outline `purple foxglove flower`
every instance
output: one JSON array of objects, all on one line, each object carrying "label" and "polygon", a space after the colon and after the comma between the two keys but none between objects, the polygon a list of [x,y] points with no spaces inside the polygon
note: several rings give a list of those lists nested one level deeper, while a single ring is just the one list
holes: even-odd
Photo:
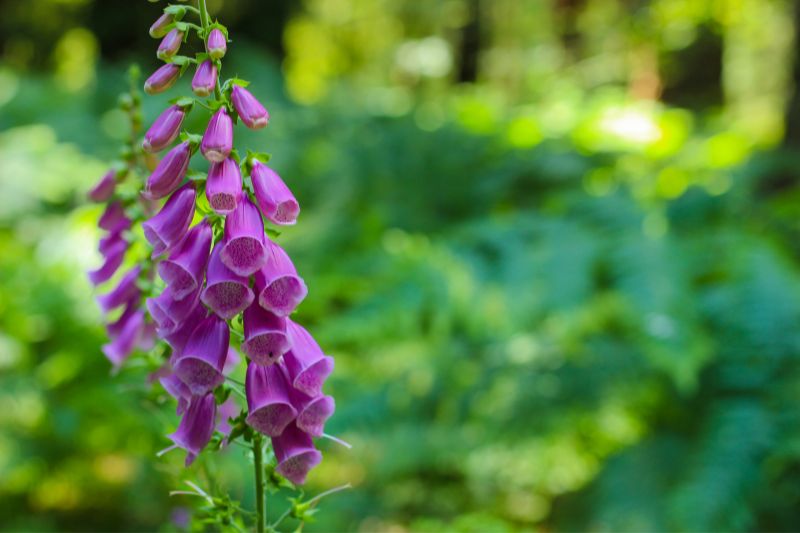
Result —
[{"label": "purple foxglove flower", "polygon": [[251,175],[254,191],[260,207],[265,217],[272,222],[279,225],[291,225],[295,224],[300,210],[299,205],[292,193],[277,173],[262,163],[255,161],[252,168]]},{"label": "purple foxglove flower", "polygon": [[148,310],[158,326],[159,330],[159,334],[163,337],[175,333],[181,325],[190,315],[198,305],[199,295],[199,290],[179,300],[175,299],[173,291],[169,285],[160,295],[154,298],[147,298],[146,305]]},{"label": "purple foxglove flower", "polygon": [[111,361],[115,368],[119,367],[130,355],[138,343],[144,326],[144,313],[140,310],[131,314],[128,318],[117,336],[109,343],[102,346],[102,350],[106,357]]},{"label": "purple foxglove flower", "polygon": [[216,163],[221,162],[227,158],[232,150],[233,140],[233,125],[231,117],[229,116],[225,107],[221,107],[212,117],[209,122],[201,142],[200,150],[205,158],[212,163]]},{"label": "purple foxglove flower", "polygon": [[181,126],[186,114],[184,108],[177,105],[172,105],[165,110],[153,123],[145,135],[142,146],[145,151],[151,153],[158,152],[169,146],[178,136]]},{"label": "purple foxglove flower", "polygon": [[323,435],[325,423],[335,411],[335,400],[330,396],[324,395],[312,397],[294,388],[291,394],[292,403],[298,413],[296,420],[296,425],[302,430],[314,437],[319,437]]},{"label": "purple foxglove flower", "polygon": [[245,88],[235,84],[232,89],[231,99],[237,113],[244,124],[249,128],[254,130],[263,128],[268,125],[269,117],[269,113],[259,101],[248,91]]},{"label": "purple foxglove flower", "polygon": [[229,346],[229,337],[230,333],[227,323],[213,314],[198,323],[180,354],[175,357],[174,364],[174,369],[179,378],[189,387],[193,394],[202,394],[212,390],[224,381],[223,370]]},{"label": "purple foxglove flower", "polygon": [[152,257],[154,258],[169,250],[180,242],[186,233],[194,215],[196,195],[194,185],[190,182],[180,189],[170,197],[158,213],[142,224],[145,237],[153,247]]},{"label": "purple foxglove flower", "polygon": [[212,229],[208,221],[204,220],[189,230],[181,241],[170,254],[168,259],[160,262],[158,266],[158,273],[172,291],[174,299],[181,300],[198,289],[202,284],[213,237]]},{"label": "purple foxglove flower", "polygon": [[127,303],[137,297],[141,293],[136,284],[140,271],[140,267],[136,266],[127,272],[120,281],[117,286],[108,293],[97,297],[97,301],[99,305],[104,312],[108,312],[113,309]]},{"label": "purple foxglove flower", "polygon": [[157,94],[166,91],[173,85],[180,75],[180,67],[174,64],[168,63],[156,70],[146,81],[144,85],[144,90],[146,94],[151,95]]},{"label": "purple foxglove flower", "polygon": [[264,308],[280,316],[287,316],[291,314],[307,294],[307,288],[303,279],[299,277],[289,257],[283,249],[273,242],[268,241],[267,248],[267,262],[260,270],[255,273],[255,288],[258,295],[258,303]]},{"label": "purple foxglove flower", "polygon": [[265,366],[270,365],[279,360],[291,347],[289,339],[286,333],[286,320],[271,313],[254,304],[244,311],[243,316],[245,341],[241,345],[242,350],[256,363]]},{"label": "purple foxglove flower", "polygon": [[115,231],[117,232],[112,232],[99,240],[98,247],[98,251],[104,256],[108,255],[108,253],[116,247],[117,247],[119,243],[123,243],[127,242],[123,239],[122,231]]},{"label": "purple foxglove flower", "polygon": [[212,251],[207,270],[207,284],[201,296],[202,301],[223,319],[230,319],[251,305],[255,297],[249,286],[249,281],[247,277],[237,275],[225,266],[222,261],[220,255],[222,244],[218,243]]},{"label": "purple foxglove flower", "polygon": [[258,209],[245,195],[238,203],[236,209],[226,217],[224,232],[224,246],[221,253],[222,262],[235,273],[244,276],[249,276],[262,267],[267,260],[266,237],[262,218]]},{"label": "purple foxglove flower", "polygon": [[151,26],[149,30],[149,35],[154,38],[160,38],[165,36],[170,31],[166,28],[173,22],[173,16],[168,14],[162,14]]},{"label": "purple foxglove flower", "polygon": [[116,321],[106,324],[106,332],[110,338],[116,338],[120,333],[131,316],[138,311],[138,302],[131,300],[126,306],[123,312]]},{"label": "purple foxglove flower", "polygon": [[251,361],[248,365],[245,385],[248,408],[248,415],[246,422],[255,429],[269,436],[274,437],[280,435],[286,426],[296,418],[297,412],[290,401],[290,388],[283,369],[280,365],[262,366]]},{"label": "purple foxglove flower", "polygon": [[221,59],[225,55],[227,48],[226,39],[221,30],[214,28],[209,34],[207,41],[207,52],[212,59]]},{"label": "purple foxglove flower", "polygon": [[192,90],[198,97],[207,97],[214,92],[217,82],[218,73],[217,68],[211,60],[206,60],[198,65],[191,83]]},{"label": "purple foxglove flower", "polygon": [[206,195],[210,205],[216,212],[222,215],[227,215],[233,211],[242,197],[242,176],[238,165],[233,158],[229,157],[219,163],[212,163],[210,167],[206,183]]},{"label": "purple foxglove flower", "polygon": [[127,220],[122,204],[119,202],[113,202],[107,206],[98,221],[98,227],[109,231],[113,231],[119,228],[120,224]]},{"label": "purple foxglove flower", "polygon": [[185,450],[187,454],[185,463],[187,467],[194,461],[196,457],[208,443],[213,435],[216,417],[216,405],[213,393],[209,393],[202,396],[193,396],[176,432],[168,436],[175,445]]},{"label": "purple foxglove flower", "polygon": [[162,198],[170,194],[178,188],[185,175],[191,156],[191,149],[188,142],[183,142],[170,150],[158,164],[147,180],[145,196],[150,199],[155,199]]},{"label": "purple foxglove flower", "polygon": [[105,202],[113,195],[116,185],[116,170],[111,169],[94,185],[87,194],[88,198],[92,201],[97,202]]},{"label": "purple foxglove flower", "polygon": [[158,334],[173,348],[173,359],[180,354],[197,325],[200,322],[208,316],[208,314],[204,306],[200,305],[196,305],[181,322],[180,325],[172,330],[159,329]]},{"label": "purple foxglove flower", "polygon": [[95,286],[109,280],[114,274],[122,263],[128,247],[127,241],[122,240],[118,241],[104,252],[105,260],[103,264],[98,269],[90,271],[88,275],[90,282]]},{"label": "purple foxglove flower", "polygon": [[167,60],[173,57],[179,50],[184,37],[184,33],[175,28],[171,30],[167,34],[162,40],[157,51],[157,57],[163,60]]},{"label": "purple foxglove flower", "polygon": [[290,319],[286,319],[286,330],[291,343],[291,351],[284,355],[284,362],[289,373],[293,387],[313,397],[320,396],[323,383],[333,370],[334,366],[334,359],[323,354],[322,350],[307,330]]},{"label": "purple foxglove flower", "polygon": [[174,372],[170,369],[166,375],[159,378],[159,381],[167,393],[174,398],[178,402],[177,415],[182,415],[186,410],[192,397],[191,392],[187,386],[182,382]]},{"label": "purple foxglove flower", "polygon": [[310,436],[292,423],[287,426],[279,437],[272,438],[272,443],[278,463],[276,471],[288,479],[294,484],[301,485],[305,483],[308,472],[319,464],[322,459],[322,454],[316,449]]},{"label": "purple foxglove flower", "polygon": [[229,347],[228,353],[227,355],[225,364],[223,368],[223,374],[228,377],[237,367],[241,360],[241,357],[237,351],[233,347]]},{"label": "purple foxglove flower", "polygon": [[155,346],[157,338],[157,325],[153,322],[145,322],[137,347],[141,350],[146,352],[152,350]]}]

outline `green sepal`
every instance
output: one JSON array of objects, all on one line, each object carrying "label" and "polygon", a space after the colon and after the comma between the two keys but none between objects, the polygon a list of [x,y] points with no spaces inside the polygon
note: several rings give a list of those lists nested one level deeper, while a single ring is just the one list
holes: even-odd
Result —
[{"label": "green sepal", "polygon": [[189,181],[200,182],[207,180],[207,174],[190,168],[187,172],[186,177]]},{"label": "green sepal", "polygon": [[278,238],[282,234],[281,232],[270,227],[266,227],[265,230],[269,237],[273,238],[274,239]]},{"label": "green sepal", "polygon": [[208,26],[208,33],[214,29],[219,29],[223,34],[226,40],[230,42],[229,39],[229,33],[227,28],[216,20]]},{"label": "green sepal", "polygon": [[164,14],[172,15],[173,19],[177,22],[181,20],[184,16],[187,10],[185,6],[174,5],[170,5],[164,8]]},{"label": "green sepal", "polygon": [[195,59],[187,56],[180,55],[176,55],[170,58],[169,58],[167,62],[178,65],[178,66],[183,67],[192,64],[196,63]]},{"label": "green sepal", "polygon": [[214,391],[215,400],[217,404],[222,404],[227,400],[230,395],[232,391],[229,385],[223,384],[218,386]]},{"label": "green sepal", "polygon": [[237,149],[233,148],[230,153],[230,157],[232,157],[236,162],[239,166],[241,162],[241,158]]},{"label": "green sepal", "polygon": [[195,54],[195,61],[199,64],[208,59],[209,59],[209,55],[205,52],[199,52]]},{"label": "green sepal", "polygon": [[170,100],[169,99],[169,103],[173,104],[185,109],[187,111],[189,111],[196,101],[192,97],[184,96],[180,96],[182,97],[177,97]]},{"label": "green sepal", "polygon": [[193,149],[197,147],[202,141],[202,136],[198,134],[194,134],[190,133],[185,130],[183,130],[180,135],[180,139],[185,142],[189,142],[192,148]]}]

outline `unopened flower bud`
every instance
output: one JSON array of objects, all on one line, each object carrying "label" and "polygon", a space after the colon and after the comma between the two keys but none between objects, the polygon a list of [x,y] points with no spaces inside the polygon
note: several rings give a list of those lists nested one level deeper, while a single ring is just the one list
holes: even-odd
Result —
[{"label": "unopened flower bud", "polygon": [[154,72],[146,81],[144,86],[144,90],[147,94],[152,95],[164,92],[172,86],[178,78],[180,73],[180,67],[174,64],[165,64]]},{"label": "unopened flower bud", "polygon": [[234,85],[232,91],[232,101],[235,109],[244,124],[251,129],[260,129],[266,126],[269,120],[269,114],[262,104],[248,91],[245,88],[238,85]]},{"label": "unopened flower bud", "polygon": [[143,149],[147,152],[159,152],[171,144],[177,137],[180,131],[181,125],[185,116],[185,112],[183,108],[177,105],[173,105],[166,109],[154,122],[145,135],[142,145]]},{"label": "unopened flower bud", "polygon": [[159,59],[166,60],[174,56],[180,48],[184,35],[184,33],[176,29],[172,29],[162,40],[157,51],[157,56]]},{"label": "unopened flower bud", "polygon": [[160,38],[165,36],[169,32],[168,27],[173,21],[173,17],[168,14],[162,14],[151,26],[149,32],[150,36],[154,38]]},{"label": "unopened flower bud", "polygon": [[215,60],[224,57],[227,47],[226,38],[220,29],[214,28],[209,34],[207,41],[207,51],[210,57]]},{"label": "unopened flower bud", "polygon": [[226,159],[232,150],[233,142],[233,125],[231,117],[229,116],[225,107],[222,107],[213,115],[203,136],[200,149],[204,157],[209,161],[213,163],[221,162]]},{"label": "unopened flower bud", "polygon": [[206,97],[213,93],[217,82],[217,68],[211,60],[206,60],[198,65],[192,81],[192,90],[197,96]]}]

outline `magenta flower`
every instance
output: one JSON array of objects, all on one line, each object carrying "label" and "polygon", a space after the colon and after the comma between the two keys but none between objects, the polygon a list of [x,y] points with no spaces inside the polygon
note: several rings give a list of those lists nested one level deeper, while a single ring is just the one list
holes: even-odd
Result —
[{"label": "magenta flower", "polygon": [[208,175],[206,185],[206,195],[210,205],[216,212],[222,215],[226,215],[232,212],[242,197],[242,176],[238,165],[233,158],[229,157],[221,162],[211,164]]},{"label": "magenta flower", "polygon": [[185,316],[178,326],[170,331],[161,329],[158,331],[159,335],[172,347],[173,351],[172,360],[182,351],[197,325],[209,315],[204,306],[200,305],[195,305],[186,317]]},{"label": "magenta flower", "polygon": [[[179,416],[183,414],[186,410],[192,397],[191,392],[187,386],[176,376],[170,368],[167,374],[159,377],[159,381],[167,393],[178,401],[178,405],[176,414]],[[168,369],[168,366],[164,367]]]},{"label": "magenta flower", "polygon": [[261,308],[257,305],[252,305],[243,312],[244,332],[245,340],[241,345],[242,350],[256,363],[265,366],[270,365],[279,360],[291,347],[289,338],[286,332],[286,320],[271,313]]},{"label": "magenta flower", "polygon": [[281,434],[286,426],[295,419],[297,412],[290,400],[290,388],[283,369],[280,365],[262,366],[251,361],[247,368],[245,387],[248,407],[247,423],[255,429],[269,436],[277,436]]},{"label": "magenta flower", "polygon": [[307,294],[307,288],[303,279],[298,276],[295,268],[286,252],[274,242],[268,241],[267,246],[267,260],[263,267],[255,273],[255,288],[258,295],[258,303],[264,308],[280,316],[287,316],[291,314]]},{"label": "magenta flower", "polygon": [[269,118],[269,114],[265,107],[248,91],[245,88],[235,84],[232,89],[231,97],[233,105],[242,122],[250,129],[261,129],[268,125]]},{"label": "magenta flower", "polygon": [[228,351],[230,331],[226,322],[214,315],[210,315],[198,323],[180,354],[175,357],[173,365],[175,373],[189,388],[193,394],[203,394],[214,389],[224,381],[224,377],[222,373]]},{"label": "magenta flower", "polygon": [[110,338],[114,338],[118,336],[131,316],[139,310],[138,302],[133,300],[128,302],[122,314],[113,322],[106,324],[106,332]]},{"label": "magenta flower", "polygon": [[172,143],[177,137],[186,114],[184,109],[176,104],[167,108],[153,123],[145,135],[142,145],[144,150],[151,153],[161,151]]},{"label": "magenta flower", "polygon": [[121,279],[117,286],[108,293],[97,297],[98,304],[104,312],[108,312],[115,308],[127,303],[140,295],[140,291],[137,285],[137,281],[140,271],[140,267],[136,266],[127,272]]},{"label": "magenta flower", "polygon": [[175,299],[180,300],[199,289],[202,284],[203,278],[208,260],[213,236],[211,227],[207,220],[203,221],[191,228],[170,254],[168,259],[158,264],[158,273],[171,290]]},{"label": "magenta flower", "polygon": [[206,288],[202,291],[201,300],[219,316],[224,319],[230,319],[244,310],[252,303],[255,297],[253,292],[250,288],[248,278],[238,275],[226,267],[220,257],[223,244],[219,243],[213,249],[208,263]]},{"label": "magenta flower", "polygon": [[172,15],[166,14],[162,14],[151,26],[149,30],[150,36],[154,38],[160,38],[165,36],[169,31],[168,27],[173,21]]},{"label": "magenta flower", "polygon": [[209,122],[201,143],[200,149],[204,157],[209,161],[213,163],[221,162],[227,158],[231,152],[233,143],[233,125],[231,117],[229,116],[225,107],[221,107],[212,117]]},{"label": "magenta flower", "polygon": [[146,299],[146,306],[151,315],[158,325],[159,336],[163,337],[175,333],[178,329],[194,310],[198,306],[199,296],[199,290],[179,300],[175,299],[171,288],[167,287],[159,296]]},{"label": "magenta flower", "polygon": [[293,387],[312,397],[319,397],[324,382],[333,370],[334,366],[333,357],[325,356],[320,347],[307,330],[290,319],[286,319],[286,331],[291,343],[291,351],[284,356],[284,361],[292,382]]},{"label": "magenta flower", "polygon": [[144,313],[140,310],[134,312],[128,316],[118,335],[110,342],[102,346],[102,351],[116,369],[126,360],[137,346],[141,336],[144,326]]},{"label": "magenta flower", "polygon": [[258,209],[245,195],[238,203],[236,209],[226,217],[224,231],[224,246],[221,253],[221,258],[224,264],[234,272],[243,276],[249,276],[262,267],[267,260],[266,237],[262,218]]},{"label": "magenta flower", "polygon": [[119,202],[113,202],[107,206],[98,221],[98,227],[106,230],[112,232],[120,230],[122,226],[129,227],[130,221],[126,216],[122,204]]},{"label": "magenta flower", "polygon": [[162,198],[170,194],[178,188],[186,173],[191,155],[191,149],[188,142],[183,142],[170,150],[158,164],[147,180],[145,196],[151,199],[155,199]]},{"label": "magenta flower", "polygon": [[174,64],[169,63],[162,66],[153,73],[146,81],[144,85],[144,90],[146,94],[153,95],[166,91],[173,85],[180,75],[180,67]]},{"label": "magenta flower", "polygon": [[123,240],[119,240],[106,249],[103,253],[105,260],[103,264],[97,269],[89,272],[88,276],[91,283],[96,286],[110,279],[121,265],[128,247],[128,243]]},{"label": "magenta flower", "polygon": [[185,34],[177,29],[171,29],[162,40],[157,51],[157,57],[162,60],[168,60],[174,56],[179,50]]},{"label": "magenta flower", "polygon": [[168,436],[176,445],[187,452],[185,464],[188,467],[211,439],[214,431],[216,415],[216,405],[213,393],[209,393],[202,396],[193,396],[176,432]]},{"label": "magenta flower", "polygon": [[292,193],[277,173],[258,161],[254,161],[251,172],[251,177],[255,194],[264,216],[272,222],[279,225],[291,225],[295,224],[300,210],[299,205]]},{"label": "magenta flower", "polygon": [[91,188],[87,195],[90,200],[96,202],[104,202],[111,198],[115,190],[116,184],[116,170],[111,169]]},{"label": "magenta flower", "polygon": [[123,233],[120,229],[120,231],[112,232],[108,234],[104,237],[99,240],[98,246],[98,250],[104,257],[114,248],[121,242],[126,242],[123,237]]},{"label": "magenta flower", "polygon": [[206,49],[210,57],[215,60],[220,59],[225,55],[227,48],[226,39],[221,30],[215,28],[211,30],[208,36]]},{"label": "magenta flower", "polygon": [[305,483],[308,472],[319,464],[322,459],[322,454],[316,449],[310,436],[291,422],[284,430],[280,436],[272,438],[272,443],[278,463],[276,471],[294,483],[300,485]]},{"label": "magenta flower", "polygon": [[296,389],[292,390],[292,402],[298,413],[296,421],[296,425],[302,430],[314,437],[319,437],[323,435],[325,423],[335,411],[335,401],[331,396],[323,395],[315,397],[311,397]]},{"label": "magenta flower", "polygon": [[198,96],[203,97],[207,97],[214,92],[217,82],[218,73],[217,68],[211,60],[206,60],[199,64],[197,67],[191,84],[193,92]]},{"label": "magenta flower", "polygon": [[174,246],[179,243],[186,233],[194,215],[196,194],[193,183],[189,182],[170,197],[158,213],[142,224],[145,237],[153,247],[152,257],[154,258],[169,250]]}]

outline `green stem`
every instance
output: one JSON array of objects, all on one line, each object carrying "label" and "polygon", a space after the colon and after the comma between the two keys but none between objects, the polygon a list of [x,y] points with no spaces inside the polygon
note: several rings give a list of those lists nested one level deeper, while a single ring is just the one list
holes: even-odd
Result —
[{"label": "green stem", "polygon": [[204,34],[209,25],[209,17],[206,5],[206,0],[198,0],[198,9],[200,13],[201,22]]},{"label": "green stem", "polygon": [[[204,46],[208,53],[207,44],[210,22],[206,4],[206,0],[198,0],[198,10],[199,8],[202,27],[202,33],[204,37]],[[221,72],[221,62],[215,61],[218,72],[217,82],[215,88],[215,98],[218,102],[222,100],[222,94],[219,81],[219,75]]]},{"label": "green stem", "polygon": [[264,484],[263,473],[264,475],[263,459],[262,436],[257,433],[253,439],[254,470],[255,469],[256,508],[257,520],[256,533],[264,533],[265,529],[265,505]]}]

